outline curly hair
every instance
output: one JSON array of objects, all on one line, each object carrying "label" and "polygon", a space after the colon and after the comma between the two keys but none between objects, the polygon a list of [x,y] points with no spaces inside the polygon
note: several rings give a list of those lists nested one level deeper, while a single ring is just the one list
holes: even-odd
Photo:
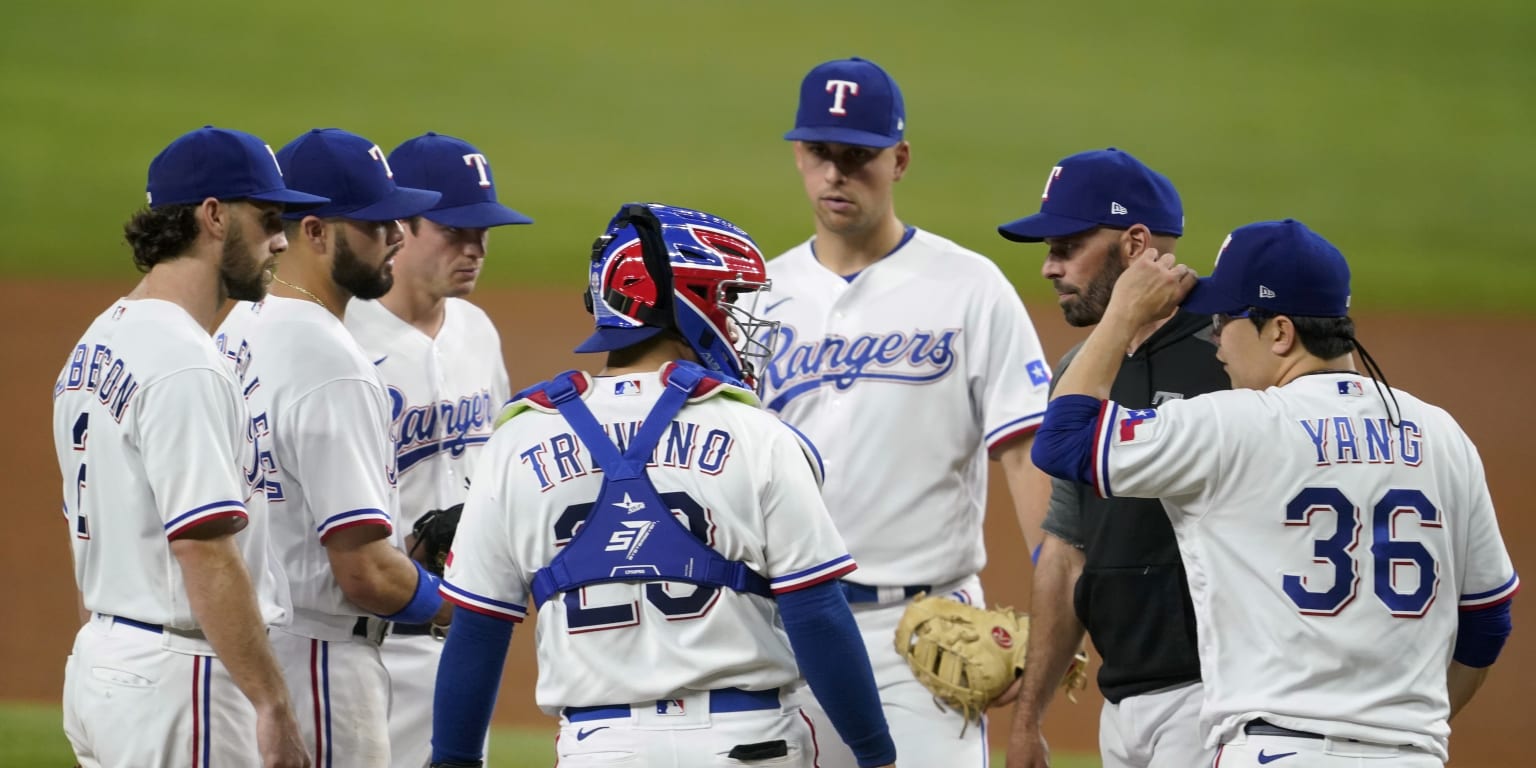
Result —
[{"label": "curly hair", "polygon": [[144,208],[134,214],[124,226],[125,239],[132,249],[134,263],[139,271],[147,273],[155,265],[179,256],[191,248],[200,232],[196,214],[198,206],[193,204],[184,204],[153,208]]}]

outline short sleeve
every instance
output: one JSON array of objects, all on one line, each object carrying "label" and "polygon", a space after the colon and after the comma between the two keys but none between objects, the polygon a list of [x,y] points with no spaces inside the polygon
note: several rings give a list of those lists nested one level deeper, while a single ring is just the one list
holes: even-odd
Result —
[{"label": "short sleeve", "polygon": [[446,565],[445,575],[440,591],[444,598],[464,609],[519,623],[527,616],[527,587],[513,553],[513,543],[510,533],[511,497],[504,463],[493,461],[497,441],[494,437],[478,461],[484,479],[471,484],[462,512],[461,518]]},{"label": "short sleeve", "polygon": [[168,538],[175,539],[201,524],[216,519],[247,516],[241,461],[235,454],[236,446],[247,432],[243,407],[232,382],[210,369],[194,367],[153,382],[140,393],[135,413],[138,448]]},{"label": "short sleeve", "polygon": [[1492,606],[1510,600],[1519,589],[1520,583],[1502,536],[1486,482],[1484,469],[1475,447],[1464,438],[1470,460],[1462,477],[1468,491],[1463,514],[1466,520],[1465,551],[1459,554],[1462,568],[1459,584],[1459,605],[1462,610],[1475,610]]},{"label": "short sleeve", "polygon": [[337,531],[360,525],[381,525],[392,531],[396,501],[392,491],[394,459],[377,386],[358,379],[339,379],[328,382],[297,400],[287,415],[284,432],[295,467],[301,469],[304,497],[321,543]]},{"label": "short sleeve", "polygon": [[1051,374],[1036,331],[1019,296],[999,277],[1002,284],[983,303],[968,347],[973,356],[969,371],[973,392],[977,393],[987,449],[991,453],[1010,440],[1031,434],[1041,425],[1046,407]]},{"label": "short sleeve", "polygon": [[791,592],[846,575],[857,568],[823,502],[815,475],[802,445],[786,425],[775,423],[770,435],[769,478],[762,495],[765,535],[766,574],[775,593]]},{"label": "short sleeve", "polygon": [[1101,409],[1093,444],[1092,483],[1101,497],[1174,498],[1196,494],[1214,476],[1224,449],[1218,444],[1224,433],[1214,396],[1206,396],[1167,402],[1157,409],[1129,409],[1107,400]]},{"label": "short sleeve", "polygon": [[1082,532],[1081,505],[1082,486],[1074,482],[1057,478],[1052,478],[1051,494],[1047,514],[1041,528],[1047,532],[1081,550],[1085,545]]}]

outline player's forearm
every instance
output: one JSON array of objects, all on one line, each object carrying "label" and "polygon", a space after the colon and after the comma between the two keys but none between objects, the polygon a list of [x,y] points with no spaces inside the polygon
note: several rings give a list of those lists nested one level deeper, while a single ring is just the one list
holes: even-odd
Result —
[{"label": "player's forearm", "polygon": [[1055,536],[1047,535],[1034,574],[1025,670],[1015,715],[1015,728],[1026,725],[1037,727],[1083,638],[1084,630],[1075,613],[1073,597],[1076,583],[1083,569],[1084,555],[1076,548]]},{"label": "player's forearm", "polygon": [[210,539],[179,538],[171,542],[171,549],[183,573],[190,607],[208,641],[235,684],[258,710],[285,710],[290,706],[287,689],[271,648],[250,577],[232,536],[225,535]]},{"label": "player's forearm", "polygon": [[1051,399],[1067,395],[1086,395],[1102,400],[1109,399],[1112,384],[1124,360],[1125,352],[1135,335],[1137,327],[1123,312],[1116,312],[1113,304],[1082,346],[1070,365],[1057,380]]},{"label": "player's forearm", "polygon": [[1488,675],[1489,667],[1474,668],[1454,661],[1448,667],[1447,680],[1450,704],[1450,717],[1454,718],[1471,700],[1482,685]]},{"label": "player's forearm", "polygon": [[[417,594],[423,578],[414,562],[384,538],[359,541],[358,537],[346,538],[354,529],[337,533],[326,541],[328,558],[339,587],[348,600],[361,609],[380,616],[389,616],[405,608]],[[435,605],[434,610],[441,612]]]},{"label": "player's forearm", "polygon": [[1002,466],[1017,517],[1027,548],[1032,552],[1042,543],[1044,534],[1041,527],[1049,506],[1051,490],[1050,478],[1034,466],[1029,456],[1034,439],[1032,435],[1011,442],[998,453],[998,460]]}]

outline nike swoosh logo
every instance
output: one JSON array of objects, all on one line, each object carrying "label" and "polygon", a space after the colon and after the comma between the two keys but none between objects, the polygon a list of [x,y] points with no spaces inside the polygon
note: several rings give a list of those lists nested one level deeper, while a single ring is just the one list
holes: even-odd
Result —
[{"label": "nike swoosh logo", "polygon": [[774,302],[766,306],[764,310],[765,314],[773,311],[777,307],[793,299],[793,297],[788,297]]},{"label": "nike swoosh logo", "polygon": [[1297,752],[1291,752],[1268,755],[1261,749],[1260,753],[1258,754],[1257,759],[1260,764],[1267,764],[1297,754]]},{"label": "nike swoosh logo", "polygon": [[373,362],[374,365],[377,366],[384,362],[387,359],[388,355],[385,355],[374,361]]},{"label": "nike swoosh logo", "polygon": [[577,733],[577,741],[583,741],[588,737],[599,731],[609,728],[609,726],[603,726],[589,729],[579,729]]}]

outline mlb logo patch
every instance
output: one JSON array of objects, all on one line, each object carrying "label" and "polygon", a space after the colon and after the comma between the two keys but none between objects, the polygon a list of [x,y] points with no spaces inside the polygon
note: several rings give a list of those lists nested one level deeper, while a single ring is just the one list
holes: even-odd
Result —
[{"label": "mlb logo patch", "polygon": [[1364,396],[1364,390],[1361,383],[1353,380],[1342,380],[1337,382],[1338,394],[1346,396],[1353,396],[1357,397]]},{"label": "mlb logo patch", "polygon": [[1042,360],[1034,360],[1027,364],[1026,369],[1031,381],[1036,387],[1043,386],[1049,383],[1051,379],[1050,374]]},{"label": "mlb logo patch", "polygon": [[1116,423],[1116,444],[1125,445],[1145,441],[1155,435],[1157,411],[1153,409],[1126,410]]},{"label": "mlb logo patch", "polygon": [[686,714],[685,707],[685,700],[681,699],[664,699],[656,701],[656,714],[664,716],[680,716]]},{"label": "mlb logo patch", "polygon": [[641,382],[637,379],[629,379],[615,382],[613,391],[615,396],[638,396],[641,392]]}]

